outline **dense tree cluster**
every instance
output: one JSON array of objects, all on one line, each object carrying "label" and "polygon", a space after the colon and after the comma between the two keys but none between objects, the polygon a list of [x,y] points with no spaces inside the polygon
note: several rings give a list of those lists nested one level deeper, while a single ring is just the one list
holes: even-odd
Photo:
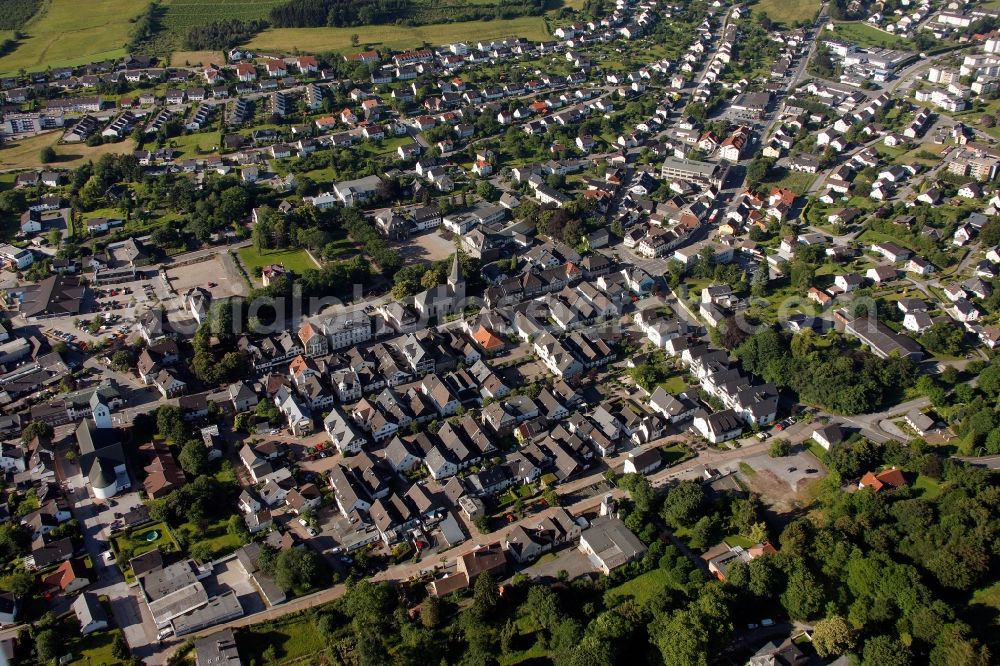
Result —
[{"label": "dense tree cluster", "polygon": [[191,27],[184,38],[185,47],[191,50],[214,50],[227,49],[250,40],[255,35],[267,27],[267,23],[259,20],[227,19],[212,22],[206,25]]},{"label": "dense tree cluster", "polygon": [[462,21],[498,19],[507,19],[523,16],[543,14],[546,8],[545,0],[498,0],[494,3],[473,3],[449,6],[445,14],[409,0],[294,0],[272,8],[269,16],[271,24],[277,27],[320,27],[325,26],[344,27],[391,23],[402,21],[409,25],[416,25],[449,21]]},{"label": "dense tree cluster", "polygon": [[769,328],[752,336],[736,348],[736,353],[745,370],[779,386],[790,388],[798,394],[800,400],[838,413],[853,414],[874,411],[880,406],[888,403],[916,381],[916,367],[910,360],[894,357],[881,360],[868,351],[851,347],[836,335],[821,337],[808,330],[790,337],[773,329]]}]

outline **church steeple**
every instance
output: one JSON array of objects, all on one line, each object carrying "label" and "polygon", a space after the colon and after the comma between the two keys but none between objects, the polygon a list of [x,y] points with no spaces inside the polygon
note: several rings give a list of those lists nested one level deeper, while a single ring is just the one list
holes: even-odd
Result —
[{"label": "church steeple", "polygon": [[463,282],[459,257],[457,251],[454,255],[452,267],[448,279],[448,283],[453,289]]}]

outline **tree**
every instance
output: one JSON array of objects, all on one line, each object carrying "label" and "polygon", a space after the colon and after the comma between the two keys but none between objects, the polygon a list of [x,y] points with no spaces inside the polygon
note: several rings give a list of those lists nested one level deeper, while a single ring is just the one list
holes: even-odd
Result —
[{"label": "tree", "polygon": [[63,645],[63,640],[55,630],[50,628],[39,632],[35,638],[35,646],[39,659],[44,662],[49,662],[54,660],[60,656]]},{"label": "tree", "polygon": [[178,462],[186,474],[193,478],[206,473],[209,465],[209,461],[207,449],[205,445],[202,441],[191,439],[186,442],[178,456]]},{"label": "tree", "polygon": [[709,635],[702,618],[690,610],[682,610],[672,614],[663,616],[650,627],[650,636],[660,650],[665,666],[704,666],[707,662]]},{"label": "tree", "polygon": [[481,620],[485,620],[495,608],[499,600],[497,592],[497,584],[495,578],[488,572],[483,572],[476,580],[474,586],[474,596],[473,611]]},{"label": "tree", "polygon": [[529,612],[537,624],[544,629],[551,630],[561,618],[558,598],[552,589],[544,585],[534,585],[529,590],[525,604]]},{"label": "tree", "polygon": [[191,546],[189,550],[191,557],[198,562],[205,563],[212,559],[213,549],[210,543],[205,541],[200,541]]},{"label": "tree", "polygon": [[765,256],[761,261],[754,269],[751,280],[751,294],[758,298],[766,296],[768,292],[769,278],[769,268]]},{"label": "tree", "polygon": [[112,642],[111,651],[113,657],[123,661],[129,657],[129,648],[122,631],[116,631]]},{"label": "tree", "polygon": [[422,606],[420,616],[421,621],[424,627],[431,629],[437,628],[440,624],[442,619],[442,603],[439,597],[429,596]]},{"label": "tree", "polygon": [[111,357],[111,368],[119,372],[130,372],[133,367],[133,355],[127,350],[119,350]]},{"label": "tree", "polygon": [[38,420],[34,420],[22,429],[21,439],[22,443],[27,444],[36,438],[47,439],[52,437],[54,430],[52,426],[46,422]]},{"label": "tree", "polygon": [[699,514],[704,497],[704,491],[701,485],[693,481],[682,481],[668,492],[662,510],[662,516],[667,523],[674,527],[689,526],[695,521]]},{"label": "tree", "polygon": [[175,405],[161,405],[156,411],[157,432],[164,438],[173,442],[178,443],[184,439],[185,427],[179,407]]},{"label": "tree", "polygon": [[861,666],[907,666],[911,663],[910,652],[896,637],[885,635],[880,635],[869,639],[864,645]]},{"label": "tree", "polygon": [[40,154],[40,161],[44,164],[49,164],[53,162],[58,158],[56,152],[52,146],[46,146],[41,149]]},{"label": "tree", "polygon": [[794,619],[805,620],[814,615],[821,610],[824,598],[823,590],[816,578],[805,566],[801,564],[790,574],[785,592],[781,596],[781,602],[790,616]]},{"label": "tree", "polygon": [[360,37],[357,33],[353,33],[350,35],[350,39],[352,47],[356,47],[359,45],[360,41]]},{"label": "tree", "polygon": [[13,594],[17,597],[24,597],[31,591],[35,583],[35,579],[33,575],[25,571],[18,571],[9,576],[4,581],[3,587]]},{"label": "tree", "polygon": [[297,589],[307,589],[315,587],[321,583],[325,573],[325,566],[320,558],[313,550],[306,548],[294,548],[282,552],[278,555],[276,566],[275,581],[283,591],[287,592]]},{"label": "tree", "polygon": [[835,657],[845,653],[854,648],[855,642],[852,630],[845,619],[837,614],[819,621],[815,624],[812,641],[818,655],[823,658]]},{"label": "tree", "polygon": [[781,438],[775,438],[772,442],[769,448],[769,456],[773,458],[786,457],[791,454],[791,445],[789,441]]}]

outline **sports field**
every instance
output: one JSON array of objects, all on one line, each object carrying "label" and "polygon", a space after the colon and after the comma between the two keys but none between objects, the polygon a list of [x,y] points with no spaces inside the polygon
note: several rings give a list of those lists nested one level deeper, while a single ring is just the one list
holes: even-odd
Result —
[{"label": "sports field", "polygon": [[[463,41],[470,42],[505,38],[515,36],[537,41],[550,38],[542,17],[521,17],[509,20],[475,21],[413,27],[389,25],[367,26],[352,28],[291,28],[266,30],[249,42],[248,46],[253,49],[291,52],[294,48],[306,52],[322,52],[327,51],[352,52],[370,48],[384,48],[403,49],[417,47],[425,43],[435,45]],[[359,47],[352,47],[351,38],[355,33],[359,36]]]},{"label": "sports field", "polygon": [[123,56],[132,26],[130,20],[144,11],[146,3],[135,0],[49,0],[35,17],[25,25],[23,31],[27,36],[11,52],[0,58],[0,74],[9,75],[21,69],[36,71],[51,67],[69,66]]}]

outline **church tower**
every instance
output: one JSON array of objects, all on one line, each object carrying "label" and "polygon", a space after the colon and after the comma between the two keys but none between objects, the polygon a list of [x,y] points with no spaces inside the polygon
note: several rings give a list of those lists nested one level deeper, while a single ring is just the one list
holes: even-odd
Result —
[{"label": "church tower", "polygon": [[[455,301],[465,299],[465,282],[463,277],[458,253],[456,252],[454,255],[452,267],[447,282],[449,289]],[[455,303],[456,308],[459,304]]]}]

